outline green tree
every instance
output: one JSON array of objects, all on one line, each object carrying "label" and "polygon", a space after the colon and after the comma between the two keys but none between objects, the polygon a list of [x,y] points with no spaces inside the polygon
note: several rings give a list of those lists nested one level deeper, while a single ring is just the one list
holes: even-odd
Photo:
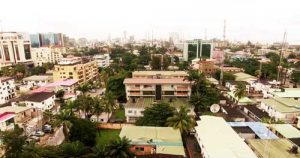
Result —
[{"label": "green tree", "polygon": [[246,96],[247,96],[246,85],[242,83],[238,83],[236,86],[236,88],[234,92],[234,96],[237,97],[238,101],[242,98]]},{"label": "green tree", "polygon": [[33,75],[39,75],[47,73],[46,72],[46,68],[40,66],[36,66],[38,67],[35,67],[31,69],[30,70],[30,74]]},{"label": "green tree", "polygon": [[65,138],[66,141],[70,140],[69,139],[69,129],[71,128],[72,124],[70,120],[72,119],[71,112],[71,111],[67,109],[62,109],[64,110],[61,110],[59,114],[54,116],[55,119],[54,124],[56,126],[62,125],[63,127],[63,131]]},{"label": "green tree", "polygon": [[[234,81],[235,80],[235,76],[231,73],[223,72],[223,80],[222,84],[223,86],[226,82],[230,81]],[[221,71],[219,70],[217,70],[214,75],[214,78],[218,80],[220,79],[220,77]]]},{"label": "green tree", "polygon": [[10,131],[1,132],[1,138],[3,142],[4,146],[5,153],[5,157],[10,158],[15,158],[22,157],[22,152],[23,154],[26,138],[25,134],[24,136],[23,134],[23,130],[17,127],[14,130]]},{"label": "green tree", "polygon": [[181,106],[179,110],[180,111],[175,110],[174,115],[168,118],[167,121],[167,126],[173,127],[175,129],[179,129],[182,134],[186,134],[194,127],[196,122],[195,121],[193,117],[194,116],[189,115],[190,109],[186,108],[188,107]]},{"label": "green tree", "polygon": [[151,65],[152,70],[160,70],[161,68],[161,56],[157,56],[153,55],[152,58],[150,65]]},{"label": "green tree", "polygon": [[60,155],[63,157],[69,157],[76,158],[86,155],[88,153],[88,149],[87,148],[84,144],[79,141],[75,141],[73,142],[68,142],[61,144],[59,148],[60,150]]},{"label": "green tree", "polygon": [[113,94],[114,93],[109,92],[107,93],[106,93],[102,100],[102,103],[104,107],[104,111],[107,112],[107,118],[109,121],[109,114],[114,110],[117,108],[115,97]]},{"label": "green tree", "polygon": [[96,115],[97,121],[98,123],[99,119],[99,115],[100,116],[103,111],[104,113],[104,106],[102,105],[102,101],[99,97],[95,97],[94,99],[93,97],[94,103],[92,110],[92,114],[95,115]]},{"label": "green tree", "polygon": [[297,83],[298,85],[300,82],[300,71],[298,71],[294,70],[292,73],[291,77],[291,81],[294,83],[294,87],[297,87]]},{"label": "green tree", "polygon": [[114,76],[109,78],[108,83],[106,87],[106,92],[111,92],[119,101],[122,100],[126,100],[126,96],[125,87],[123,83],[126,75],[124,74],[118,74]]},{"label": "green tree", "polygon": [[123,137],[124,138],[119,138],[115,140],[112,141],[106,148],[106,154],[105,152],[106,158],[132,158],[133,156],[129,149],[130,149],[130,142],[127,138]]},{"label": "green tree", "polygon": [[91,147],[95,145],[96,141],[97,128],[95,123],[85,119],[75,119],[75,118],[71,120],[72,126],[70,129],[70,140],[73,141],[79,141],[83,143],[84,145],[89,146]]},{"label": "green tree", "polygon": [[77,98],[76,102],[79,106],[79,110],[81,110],[84,114],[84,118],[86,119],[90,119],[90,118],[92,115],[92,110],[94,105],[94,101],[92,97],[88,95],[81,95]]},{"label": "green tree", "polygon": [[174,112],[175,109],[172,107],[167,103],[162,102],[160,103],[154,104],[153,106],[145,109],[144,112],[144,116],[140,118],[136,121],[136,125],[141,126],[155,126],[162,127],[166,126],[166,123],[168,118],[173,116]]},{"label": "green tree", "polygon": [[82,84],[77,87],[77,91],[78,90],[85,94],[87,92],[93,88],[93,87],[90,83],[86,82]]}]

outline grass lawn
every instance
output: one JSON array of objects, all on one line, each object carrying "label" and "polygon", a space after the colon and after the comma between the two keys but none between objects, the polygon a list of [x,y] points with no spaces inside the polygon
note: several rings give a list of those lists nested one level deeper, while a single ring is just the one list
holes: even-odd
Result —
[{"label": "grass lawn", "polygon": [[119,136],[120,130],[106,129],[100,129],[100,133],[99,131],[98,135],[96,139],[97,139],[96,141],[100,143],[102,146],[106,145],[111,141],[117,139]]},{"label": "grass lawn", "polygon": [[118,109],[115,113],[115,119],[120,119],[125,120],[125,109]]}]

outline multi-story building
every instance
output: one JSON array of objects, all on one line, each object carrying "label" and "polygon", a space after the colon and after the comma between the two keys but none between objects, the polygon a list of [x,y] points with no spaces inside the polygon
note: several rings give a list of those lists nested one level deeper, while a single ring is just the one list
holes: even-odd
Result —
[{"label": "multi-story building", "polygon": [[53,73],[53,77],[54,81],[58,81],[66,79],[73,79],[78,80],[79,85],[80,84],[85,82],[90,81],[96,77],[98,73],[98,69],[97,62],[86,58],[76,57],[73,56],[69,56],[65,58],[61,58],[57,65],[55,65]]},{"label": "multi-story building", "polygon": [[97,63],[98,67],[108,67],[110,64],[110,58],[109,54],[101,54],[93,56],[93,58]]},{"label": "multi-story building", "polygon": [[36,34],[32,34],[30,35],[30,39],[32,47],[36,48],[41,47],[58,46],[64,47],[64,39],[65,39],[63,34],[61,33],[38,33]]},{"label": "multi-story building", "polygon": [[125,87],[126,91],[126,96],[128,101],[125,107],[125,114],[128,122],[133,122],[139,117],[143,116],[143,112],[146,107],[150,107],[153,104],[159,102],[168,102],[172,106],[177,108],[180,106],[189,106],[188,101],[191,95],[191,85],[190,81],[184,79],[188,74],[183,71],[136,71],[132,74],[133,78],[128,78],[124,80]]},{"label": "multi-story building", "polygon": [[1,77],[0,80],[0,104],[2,104],[7,103],[10,99],[14,98],[16,94],[15,87],[15,82],[13,78],[9,77]]},{"label": "multi-story building", "polygon": [[27,85],[35,86],[39,86],[40,87],[44,86],[49,83],[53,81],[53,76],[43,75],[44,76],[38,75],[33,75],[35,76],[30,76],[23,79],[23,83]]},{"label": "multi-story building", "polygon": [[63,59],[62,53],[63,55],[63,49],[59,49],[55,47],[41,47],[37,48],[32,48],[31,54],[32,58],[33,61],[35,66],[41,66],[46,63],[57,63],[62,57]]},{"label": "multi-story building", "polygon": [[5,64],[0,64],[3,65],[7,65],[19,63],[31,64],[31,46],[30,41],[26,41],[23,36],[22,34],[15,32],[0,32],[0,62]]},{"label": "multi-story building", "polygon": [[184,42],[183,55],[183,59],[184,61],[188,61],[192,60],[196,58],[206,59],[210,59],[212,58],[213,48],[213,42],[208,40],[194,39],[196,40],[192,40],[186,41]]}]

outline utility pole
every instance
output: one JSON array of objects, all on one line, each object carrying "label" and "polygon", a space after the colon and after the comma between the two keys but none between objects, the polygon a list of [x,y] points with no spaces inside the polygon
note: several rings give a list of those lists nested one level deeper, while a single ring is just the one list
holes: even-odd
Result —
[{"label": "utility pole", "polygon": [[277,82],[280,81],[280,86],[282,84],[281,81],[282,75],[281,77],[282,73],[281,75],[282,71],[282,59],[285,47],[287,33],[285,31],[284,34],[282,43],[282,47],[280,53],[280,60],[278,68],[277,77]]}]

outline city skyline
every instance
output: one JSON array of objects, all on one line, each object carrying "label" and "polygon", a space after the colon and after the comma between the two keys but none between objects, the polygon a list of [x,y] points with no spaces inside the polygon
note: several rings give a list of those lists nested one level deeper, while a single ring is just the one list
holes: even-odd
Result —
[{"label": "city skyline", "polygon": [[2,21],[3,31],[14,31],[30,33],[45,32],[61,32],[75,38],[85,37],[89,39],[96,39],[103,40],[111,36],[110,38],[123,37],[123,31],[127,31],[127,37],[134,35],[137,39],[152,37],[152,32],[155,39],[167,39],[172,31],[183,35],[184,39],[205,38],[205,32],[207,32],[207,39],[214,38],[223,39],[224,20],[226,19],[226,36],[229,41],[236,41],[270,42],[281,42],[285,31],[287,31],[287,42],[294,44],[300,44],[300,39],[298,38],[300,34],[300,24],[299,15],[297,1],[293,0],[279,0],[275,2],[270,0],[259,1],[255,0],[237,1],[231,0],[224,2],[220,0],[204,1],[197,1],[193,0],[183,1],[179,0],[171,1],[146,0],[142,1],[133,0],[129,1],[124,1],[116,0],[99,2],[94,0],[82,1],[80,0],[71,2],[54,0],[45,4],[35,0],[23,1],[2,1],[3,6],[12,6],[19,12],[11,12],[11,7],[5,7],[0,10],[0,20]]}]

